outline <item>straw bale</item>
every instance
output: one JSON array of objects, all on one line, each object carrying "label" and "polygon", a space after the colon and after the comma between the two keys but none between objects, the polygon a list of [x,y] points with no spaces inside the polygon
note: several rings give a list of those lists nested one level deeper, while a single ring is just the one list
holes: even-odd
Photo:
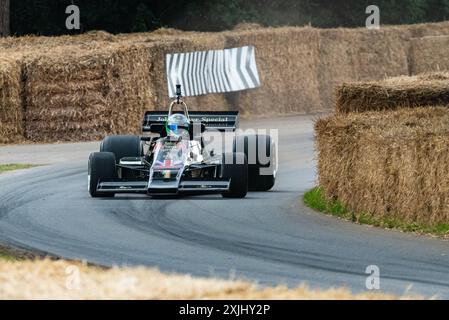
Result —
[{"label": "straw bale", "polygon": [[238,23],[231,29],[234,31],[241,31],[250,30],[261,29],[265,27],[261,25],[262,24],[251,22],[240,22],[242,23]]},{"label": "straw bale", "polygon": [[426,23],[406,25],[391,26],[387,27],[391,29],[401,30],[408,33],[411,38],[417,38],[429,36],[448,35],[449,33],[449,21],[442,21],[444,22],[432,23]]},{"label": "straw bale", "polygon": [[[18,115],[17,110],[24,108],[26,125],[26,136],[37,141],[76,140],[79,133],[73,129],[52,133],[45,129],[45,123],[63,121],[61,125],[79,122],[79,126],[93,124],[84,134],[85,139],[98,139],[103,132],[114,133],[137,132],[144,109],[166,109],[169,101],[165,71],[165,54],[169,53],[228,48],[249,45],[256,46],[256,58],[262,85],[258,89],[226,94],[210,94],[186,99],[192,110],[239,110],[244,117],[270,116],[331,111],[333,104],[333,87],[343,82],[366,80],[379,80],[385,77],[438,69],[447,64],[444,50],[449,32],[449,22],[408,26],[385,26],[381,30],[351,29],[331,29],[321,30],[308,27],[255,28],[250,24],[236,30],[217,33],[189,32],[162,28],[158,32],[115,35],[100,31],[74,36],[48,37],[33,36],[0,38],[0,48],[3,56],[13,57],[17,61],[16,88],[20,88],[20,74],[23,75],[23,91],[16,90],[15,111],[5,113]],[[397,108],[399,104],[414,106],[424,103],[447,104],[443,79],[420,79],[421,85],[431,84],[432,90],[408,84],[409,89],[401,89],[402,94],[396,94],[395,86],[389,83],[347,84],[339,88],[337,108],[341,112],[391,108]],[[21,133],[19,126],[6,127],[2,125],[0,129],[12,136]],[[414,37],[427,37],[409,41]]]},{"label": "straw bale", "polygon": [[449,73],[429,73],[410,77],[403,76],[401,77],[396,77],[379,81],[359,82],[345,83],[337,87],[336,92],[336,111],[341,113],[373,111],[390,110],[422,106],[432,106],[449,104]]},{"label": "straw bale", "polygon": [[323,189],[328,199],[338,199],[349,209],[358,213],[362,212],[390,218],[399,218],[406,221],[431,224],[449,221],[449,180],[444,178],[449,175],[449,111],[446,106],[431,108],[401,109],[393,111],[342,114],[335,114],[319,120],[315,123],[316,137],[316,148],[318,152],[318,164],[319,184]]},{"label": "straw bale", "polygon": [[378,80],[382,79],[387,76],[394,76],[408,73],[408,61],[407,57],[408,51],[404,44],[404,35],[400,32],[394,32],[387,28],[379,30],[353,29],[333,29],[320,31],[320,60],[318,76],[318,82],[320,85],[320,91],[324,105],[330,110],[334,104],[333,88],[345,81]]},{"label": "straw bale", "polygon": [[272,28],[226,33],[226,47],[235,47],[249,45],[254,45],[256,52],[256,61],[262,86],[256,89],[229,94],[230,100],[235,102],[235,107],[245,116],[265,116],[312,113],[324,110],[321,102],[317,74],[317,67],[319,60],[318,44],[319,40],[319,30],[312,28]]},{"label": "straw bale", "polygon": [[123,133],[138,133],[144,112],[152,99],[150,89],[150,62],[147,48],[141,47],[114,44],[93,50],[55,51],[50,54],[31,58],[26,61],[25,71],[26,79],[26,137],[31,140],[44,141],[67,140],[89,140],[101,138],[104,134]]},{"label": "straw bale", "polygon": [[449,58],[448,54],[449,48],[449,36],[435,36],[419,38],[415,38],[411,40],[411,51],[410,56],[411,72],[414,74],[435,71],[449,71]]},{"label": "straw bale", "polygon": [[21,71],[19,62],[15,60],[0,57],[0,143],[9,143],[18,141],[22,139],[23,129],[23,115],[21,99],[22,88],[21,81]]},{"label": "straw bale", "polygon": [[151,36],[179,36],[184,34],[185,33],[184,31],[173,28],[167,28],[163,27],[161,28],[154,30],[156,31],[151,32]]}]

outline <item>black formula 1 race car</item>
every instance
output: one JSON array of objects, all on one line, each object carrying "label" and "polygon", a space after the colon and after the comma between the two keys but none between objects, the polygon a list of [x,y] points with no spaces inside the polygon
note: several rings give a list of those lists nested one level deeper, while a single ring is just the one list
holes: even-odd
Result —
[{"label": "black formula 1 race car", "polygon": [[[176,99],[171,103],[168,112],[150,111],[145,113],[142,132],[147,135],[140,136],[128,135],[108,136],[102,141],[99,152],[92,153],[89,158],[88,169],[88,189],[91,197],[111,197],[120,193],[140,193],[150,195],[200,194],[219,193],[224,197],[235,198],[244,198],[248,191],[268,191],[274,186],[277,166],[277,152],[275,143],[269,135],[235,135],[238,124],[238,112],[189,112],[187,106],[183,101],[178,86]],[[216,154],[212,151],[206,150],[203,135],[209,131],[231,132],[233,136],[233,145],[231,152]],[[176,106],[182,107],[182,111],[173,111]]]}]

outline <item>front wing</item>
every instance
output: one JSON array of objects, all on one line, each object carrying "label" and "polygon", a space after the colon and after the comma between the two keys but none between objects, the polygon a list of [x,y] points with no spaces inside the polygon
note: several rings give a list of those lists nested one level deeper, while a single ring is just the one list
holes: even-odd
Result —
[{"label": "front wing", "polygon": [[158,194],[197,194],[220,193],[228,191],[230,186],[230,179],[218,179],[208,180],[196,179],[194,180],[173,181],[155,180],[152,181],[151,185],[146,181],[119,181],[99,182],[97,189],[98,192],[107,193],[125,193]]}]

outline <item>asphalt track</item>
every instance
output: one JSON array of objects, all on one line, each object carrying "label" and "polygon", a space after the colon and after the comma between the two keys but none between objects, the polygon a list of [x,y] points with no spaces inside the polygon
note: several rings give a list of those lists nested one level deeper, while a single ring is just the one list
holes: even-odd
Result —
[{"label": "asphalt track", "polygon": [[313,116],[243,122],[244,127],[279,128],[279,167],[277,183],[271,192],[250,194],[243,200],[226,199],[213,195],[174,199],[154,199],[143,196],[119,196],[113,199],[91,199],[87,191],[87,153],[98,148],[98,143],[52,146],[21,146],[0,148],[0,163],[16,157],[19,162],[57,162],[52,165],[0,175],[0,242],[41,251],[68,258],[77,258],[104,265],[143,265],[157,267],[164,271],[188,273],[193,275],[251,279],[263,284],[283,284],[294,286],[302,283],[321,288],[344,286],[356,292],[365,291],[366,267],[373,264],[379,267],[381,290],[398,294],[411,293],[449,298],[449,243],[443,240],[358,225],[314,212],[302,204],[301,195],[315,184],[316,176],[313,141]]}]

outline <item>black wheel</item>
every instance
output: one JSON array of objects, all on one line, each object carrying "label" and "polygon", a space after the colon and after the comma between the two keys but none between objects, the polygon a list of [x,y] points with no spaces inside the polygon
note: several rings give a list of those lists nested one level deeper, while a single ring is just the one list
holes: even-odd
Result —
[{"label": "black wheel", "polygon": [[96,152],[91,154],[90,155],[88,165],[88,191],[92,197],[114,197],[114,193],[107,193],[97,192],[97,186],[100,181],[110,181],[116,179],[117,177],[115,157],[113,153],[109,152]]},{"label": "black wheel", "polygon": [[114,153],[116,162],[118,164],[120,160],[125,157],[139,157],[143,155],[141,140],[139,136],[129,135],[115,135],[106,137],[102,142],[100,148],[100,152],[110,152]]},{"label": "black wheel", "polygon": [[[235,137],[233,148],[234,152],[244,152],[248,160],[248,183],[250,191],[268,191],[273,188],[275,181],[277,161],[276,154],[276,146],[269,135],[248,135]],[[260,148],[264,148],[264,150],[260,150]]]},{"label": "black wheel", "polygon": [[[244,198],[248,191],[248,165],[246,155],[243,153],[234,153],[230,154],[223,154],[222,174],[222,178],[230,178],[230,187],[228,192],[222,193],[222,196],[226,198]],[[228,162],[232,159],[231,163]]]}]

